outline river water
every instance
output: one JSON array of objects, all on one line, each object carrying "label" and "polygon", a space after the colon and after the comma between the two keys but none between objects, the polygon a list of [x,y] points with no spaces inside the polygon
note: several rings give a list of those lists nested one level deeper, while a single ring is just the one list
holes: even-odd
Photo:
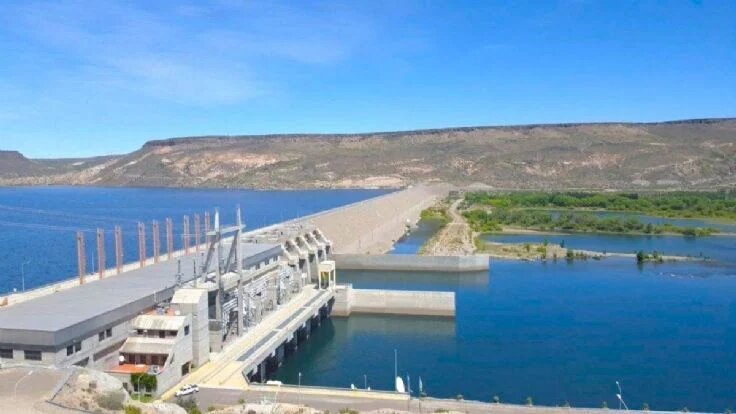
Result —
[{"label": "river water", "polygon": [[392,254],[417,254],[426,241],[440,229],[443,221],[435,219],[425,219],[419,221],[416,227],[409,233],[402,238],[396,243],[391,251]]},{"label": "river water", "polygon": [[253,229],[373,197],[388,192],[384,190],[330,190],[272,191],[140,188],[31,187],[0,188],[0,294],[22,288],[22,270],[25,271],[26,289],[74,277],[77,272],[75,230],[85,230],[88,271],[95,268],[95,229],[99,227],[106,231],[106,255],[108,267],[114,266],[114,240],[112,232],[115,225],[121,225],[124,237],[124,257],[126,263],[136,261],[138,256],[137,221],[145,221],[147,228],[149,258],[152,253],[151,220],[159,220],[161,228],[162,253],[165,249],[164,219],[171,216],[174,226],[174,245],[177,250],[183,245],[182,232],[184,214],[190,216],[191,233],[194,229],[193,214],[198,213],[202,218],[205,211],[212,213],[216,207],[220,208],[223,224],[234,224],[235,206],[240,204],[247,229]]},{"label": "river water", "polygon": [[[522,404],[529,395],[536,404],[600,407],[605,400],[609,407],[618,407],[615,381],[621,381],[626,402],[634,409],[646,403],[653,409],[683,409],[719,412],[736,407],[736,243],[735,237],[717,236],[693,239],[671,236],[566,235],[562,236],[488,236],[492,240],[518,242],[564,241],[568,247],[598,250],[633,252],[640,249],[695,256],[702,254],[712,260],[638,265],[630,258],[610,258],[602,260],[531,262],[492,260],[490,272],[458,275],[425,273],[341,271],[337,281],[364,288],[451,290],[457,293],[457,319],[360,316],[335,318],[277,372],[278,379],[293,383],[302,371],[302,384],[364,387],[364,377],[373,389],[391,389],[394,368],[393,351],[398,350],[400,375],[410,375],[413,391],[418,389],[417,378],[421,376],[426,391],[430,396],[468,398],[489,401],[496,395],[506,402]],[[416,239],[406,238],[412,246],[420,243]],[[398,245],[396,251],[412,248]]]}]

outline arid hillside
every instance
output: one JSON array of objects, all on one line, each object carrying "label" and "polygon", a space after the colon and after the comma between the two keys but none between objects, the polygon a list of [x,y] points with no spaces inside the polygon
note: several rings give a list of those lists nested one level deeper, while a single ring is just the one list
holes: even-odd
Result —
[{"label": "arid hillside", "polygon": [[501,188],[539,189],[560,188],[702,188],[729,187],[736,184],[736,119],[707,119],[644,124],[624,123],[535,125],[500,127],[478,127],[346,135],[293,135],[189,137],[147,142],[141,149],[127,155],[68,160],[30,160],[15,152],[0,152],[0,184],[72,184],[79,185],[290,188],[394,187],[419,182],[442,181],[461,185],[480,184]]}]

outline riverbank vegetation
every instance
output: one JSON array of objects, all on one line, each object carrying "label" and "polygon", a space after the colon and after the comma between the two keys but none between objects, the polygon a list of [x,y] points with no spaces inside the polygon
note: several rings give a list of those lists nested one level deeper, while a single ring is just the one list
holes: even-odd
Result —
[{"label": "riverbank vegetation", "polygon": [[636,213],[673,218],[707,218],[736,219],[736,200],[727,192],[678,192],[656,193],[604,193],[582,192],[522,192],[506,193],[472,192],[465,195],[466,206],[475,205],[506,209],[556,209],[597,210]]},{"label": "riverbank vegetation", "polygon": [[676,226],[669,223],[654,224],[650,223],[645,223],[636,218],[600,217],[588,212],[562,212],[538,210],[495,208],[491,211],[480,209],[472,209],[464,212],[463,214],[473,230],[480,233],[499,232],[508,227],[515,227],[546,232],[575,232],[598,233],[651,234],[680,234],[686,236],[707,236],[718,232],[715,228],[686,227]]},{"label": "riverbank vegetation", "polygon": [[440,221],[443,225],[448,223],[450,220],[447,210],[448,210],[448,205],[444,202],[443,202],[436,205],[423,210],[420,214],[420,220],[435,220]]}]

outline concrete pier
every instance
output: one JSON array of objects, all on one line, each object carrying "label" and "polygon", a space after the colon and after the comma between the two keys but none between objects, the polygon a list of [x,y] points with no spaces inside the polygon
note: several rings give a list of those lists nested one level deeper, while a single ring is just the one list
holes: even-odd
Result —
[{"label": "concrete pier", "polygon": [[461,256],[427,256],[405,255],[373,255],[351,254],[336,254],[332,257],[335,262],[338,270],[372,270],[450,272],[475,272],[489,269],[489,256],[485,255]]},{"label": "concrete pier", "polygon": [[349,316],[354,313],[384,314],[405,315],[455,317],[455,292],[409,291],[370,289],[354,289],[350,284],[336,286],[335,301],[332,311],[333,316]]}]

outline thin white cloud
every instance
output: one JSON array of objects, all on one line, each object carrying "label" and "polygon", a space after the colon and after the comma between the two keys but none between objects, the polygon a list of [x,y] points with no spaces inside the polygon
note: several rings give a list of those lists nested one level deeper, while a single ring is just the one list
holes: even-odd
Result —
[{"label": "thin white cloud", "polygon": [[137,8],[126,2],[100,2],[73,0],[61,3],[37,2],[9,10],[0,21],[18,37],[49,53],[61,56],[59,65],[46,69],[46,74],[53,83],[78,82],[94,83],[102,87],[120,88],[159,99],[174,101],[178,103],[206,105],[230,104],[249,100],[276,88],[277,83],[259,69],[262,59],[277,59],[300,64],[329,64],[347,58],[360,43],[370,41],[372,33],[368,18],[362,19],[351,11],[319,6],[301,9],[270,3],[265,4],[243,3],[232,5],[198,3],[177,5],[170,10]]}]

